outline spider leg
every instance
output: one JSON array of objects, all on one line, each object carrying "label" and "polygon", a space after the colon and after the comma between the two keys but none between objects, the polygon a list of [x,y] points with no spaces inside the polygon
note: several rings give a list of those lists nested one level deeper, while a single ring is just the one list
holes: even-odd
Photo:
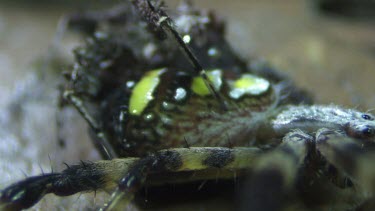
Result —
[{"label": "spider leg", "polygon": [[331,164],[343,172],[345,176],[349,178],[361,188],[365,191],[374,194],[375,192],[375,170],[373,167],[373,163],[375,159],[375,143],[368,141],[339,136],[334,132],[327,129],[321,129],[316,136],[316,146],[319,153]]},{"label": "spider leg", "polygon": [[85,107],[81,99],[75,95],[74,91],[68,90],[63,93],[65,99],[71,103],[86,121],[92,130],[95,134],[95,138],[94,139],[96,143],[94,144],[98,145],[100,150],[105,157],[105,158],[110,160],[111,159],[118,157],[117,154],[113,148],[108,141],[105,135],[98,124],[94,119],[89,113]]},{"label": "spider leg", "polygon": [[[98,161],[99,162],[83,162],[78,165],[72,165],[60,173],[51,173],[27,178],[6,188],[0,192],[0,210],[18,210],[28,208],[37,203],[45,194],[52,193],[59,196],[66,196],[85,191],[91,191],[102,190],[111,191],[116,188],[116,190],[112,196],[111,201],[107,206],[108,209],[115,207],[125,194],[126,199],[132,199],[133,193],[139,189],[144,183],[147,175],[151,177],[153,173],[178,172],[206,170],[212,170],[211,173],[204,173],[195,175],[191,177],[182,179],[183,182],[190,181],[217,179],[218,175],[216,171],[220,170],[220,178],[232,178],[236,171],[249,168],[252,166],[255,159],[263,151],[257,148],[237,148],[201,147],[193,147],[189,148],[181,148],[162,150],[152,155],[142,158],[128,158]],[[178,178],[160,178],[159,181],[152,179],[145,182],[150,185],[157,184],[175,183],[180,182]]]},{"label": "spider leg", "polygon": [[302,165],[308,153],[308,145],[312,143],[313,138],[301,131],[295,131],[287,134],[283,139],[283,142],[278,147],[271,151],[260,156],[255,165],[252,173],[249,179],[245,182],[244,189],[240,197],[240,205],[239,210],[263,210],[281,210],[283,206],[283,200],[291,192],[296,181],[296,177],[299,169]]},{"label": "spider leg", "polygon": [[6,188],[0,191],[0,210],[19,210],[29,208],[39,201],[43,196],[49,193],[53,193],[59,196],[65,196],[72,195],[78,192],[87,191],[92,191],[114,187],[119,179],[122,172],[126,172],[130,166],[138,159],[136,158],[128,158],[126,159],[118,159],[101,161],[93,163],[87,162],[81,162],[81,164],[68,166],[65,170],[60,173],[48,173],[37,176],[29,177]]},{"label": "spider leg", "polygon": [[[109,202],[100,210],[115,210],[124,208],[130,203],[134,196],[134,193],[147,182],[146,179],[153,174],[171,172],[190,172],[210,170],[214,170],[215,173],[211,174],[202,174],[188,179],[193,180],[204,180],[222,178],[233,178],[237,171],[252,168],[255,158],[263,151],[257,148],[241,148],[199,147],[193,147],[189,148],[183,148],[168,150],[163,150],[153,155],[148,156],[138,161],[124,176],[120,181],[117,188],[113,193]],[[226,177],[223,173],[218,176],[218,171],[221,173],[227,171]]]},{"label": "spider leg", "polygon": [[138,11],[141,16],[154,31],[160,36],[164,38],[170,36],[180,47],[182,51],[187,59],[192,65],[195,72],[199,74],[202,78],[206,86],[209,90],[212,95],[216,98],[223,111],[228,111],[228,106],[221,93],[216,91],[212,82],[208,77],[206,71],[201,64],[189,45],[183,39],[181,35],[177,30],[173,21],[167,14],[163,7],[162,3],[159,3],[148,0],[131,0],[132,3]]}]

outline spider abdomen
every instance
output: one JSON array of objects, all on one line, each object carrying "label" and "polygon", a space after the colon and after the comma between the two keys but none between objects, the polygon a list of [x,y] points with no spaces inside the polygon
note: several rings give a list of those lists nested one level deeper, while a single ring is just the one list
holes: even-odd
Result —
[{"label": "spider abdomen", "polygon": [[221,94],[228,105],[228,111],[222,110],[218,101],[211,94],[199,76],[195,76],[172,68],[160,68],[146,72],[137,82],[126,82],[133,86],[127,86],[122,90],[116,90],[121,93],[114,100],[118,104],[122,104],[122,109],[115,110],[112,128],[116,128],[117,138],[122,138],[117,143],[121,143],[120,154],[139,156],[156,149],[164,149],[172,147],[201,146],[248,146],[252,139],[243,135],[252,133],[260,122],[265,120],[253,117],[266,111],[275,102],[276,97],[269,81],[261,77],[248,73],[233,74],[233,72],[220,69],[208,70],[208,77],[212,80],[216,90]]}]

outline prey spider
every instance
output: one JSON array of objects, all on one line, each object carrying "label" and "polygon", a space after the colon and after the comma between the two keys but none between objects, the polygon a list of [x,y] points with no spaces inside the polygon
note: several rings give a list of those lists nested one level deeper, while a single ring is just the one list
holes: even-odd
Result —
[{"label": "prey spider", "polygon": [[231,180],[235,177],[248,176],[243,183],[242,198],[238,209],[277,210],[286,208],[307,209],[327,207],[338,210],[359,208],[372,200],[374,173],[371,167],[375,123],[372,115],[336,106],[309,105],[310,99],[306,93],[293,85],[286,77],[267,66],[251,68],[233,52],[224,38],[224,24],[215,14],[195,10],[186,2],[180,16],[170,19],[159,2],[133,0],[140,17],[134,17],[126,6],[115,17],[109,16],[99,20],[89,19],[95,25],[87,31],[90,35],[85,46],[76,50],[76,63],[73,70],[69,75],[64,94],[65,100],[77,108],[90,125],[94,142],[106,160],[70,166],[60,173],[49,173],[28,178],[1,190],[0,208],[6,210],[16,210],[32,206],[48,192],[61,196],[70,195],[77,192],[101,190],[114,191],[109,202],[103,209],[116,209],[129,203],[141,187],[221,179]]}]

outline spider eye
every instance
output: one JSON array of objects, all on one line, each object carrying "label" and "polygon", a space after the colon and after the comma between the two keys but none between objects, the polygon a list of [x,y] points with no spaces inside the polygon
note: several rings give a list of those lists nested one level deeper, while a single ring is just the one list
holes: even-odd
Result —
[{"label": "spider eye", "polygon": [[373,120],[375,119],[371,116],[367,114],[362,114],[362,118],[366,120]]},{"label": "spider eye", "polygon": [[366,136],[373,136],[375,134],[375,130],[371,128],[367,127],[366,128],[362,130],[362,134]]}]

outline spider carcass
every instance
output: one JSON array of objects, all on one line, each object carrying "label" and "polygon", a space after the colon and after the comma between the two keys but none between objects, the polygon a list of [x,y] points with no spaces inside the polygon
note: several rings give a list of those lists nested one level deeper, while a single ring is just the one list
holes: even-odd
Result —
[{"label": "spider carcass", "polygon": [[326,208],[341,210],[356,209],[370,202],[375,188],[375,172],[372,166],[375,131],[375,123],[373,115],[333,105],[310,105],[312,99],[303,91],[296,87],[282,74],[266,65],[261,65],[254,68],[234,53],[224,38],[225,24],[214,13],[195,9],[188,3],[182,4],[178,16],[172,18],[167,15],[162,3],[145,0],[132,0],[139,16],[133,14],[133,10],[127,4],[97,15],[84,14],[74,22],[83,24],[89,36],[85,45],[75,50],[76,62],[65,87],[64,98],[77,109],[86,120],[94,133],[93,140],[105,160],[97,162],[74,165],[59,173],[50,173],[27,178],[8,187],[1,191],[0,208],[4,210],[16,210],[30,207],[39,201],[45,194],[52,193],[59,196],[71,195],[78,192],[102,190],[113,191],[110,199],[103,209],[115,209],[130,202],[141,187],[211,180],[230,180],[246,176],[241,189],[239,209],[276,210],[287,208],[305,209]]}]

